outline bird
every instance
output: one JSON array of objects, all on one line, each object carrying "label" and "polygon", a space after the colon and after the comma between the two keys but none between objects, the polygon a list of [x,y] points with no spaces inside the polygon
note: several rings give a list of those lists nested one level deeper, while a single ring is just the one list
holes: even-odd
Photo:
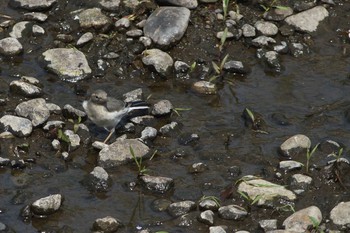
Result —
[{"label": "bird", "polygon": [[104,90],[98,89],[93,92],[88,100],[83,101],[82,105],[88,117],[92,122],[98,126],[105,128],[110,133],[104,141],[106,144],[115,131],[115,128],[119,123],[130,111],[138,109],[148,109],[150,106],[133,106],[133,104],[141,104],[139,103],[146,104],[142,101],[138,101],[129,103],[125,103],[125,102],[108,96]]}]

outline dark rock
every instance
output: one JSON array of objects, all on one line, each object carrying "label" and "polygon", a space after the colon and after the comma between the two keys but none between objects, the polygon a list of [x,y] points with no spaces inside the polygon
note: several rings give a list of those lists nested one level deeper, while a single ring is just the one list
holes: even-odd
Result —
[{"label": "dark rock", "polygon": [[107,172],[101,167],[97,167],[99,166],[95,167],[93,171],[84,179],[83,184],[85,184],[90,191],[99,192],[105,192],[109,190],[111,185],[111,181]]},{"label": "dark rock", "polygon": [[165,125],[160,128],[159,131],[162,136],[171,136],[174,132],[175,134],[175,132],[178,127],[178,123],[176,122],[172,122],[170,123]]},{"label": "dark rock", "polygon": [[234,73],[244,74],[248,73],[248,69],[245,67],[241,61],[237,61],[231,60],[225,63],[223,67],[223,70]]},{"label": "dark rock", "polygon": [[156,200],[152,202],[152,209],[159,212],[163,212],[163,211],[167,210],[168,206],[172,203],[170,200],[166,199],[156,199]]},{"label": "dark rock", "polygon": [[257,52],[257,56],[263,63],[267,65],[268,69],[272,69],[275,72],[280,72],[282,68],[279,58],[279,56],[277,52],[273,51],[266,51],[263,49],[258,49]]},{"label": "dark rock", "polygon": [[304,55],[306,53],[308,53],[306,45],[301,43],[291,43],[289,47],[290,47],[290,54],[295,57],[298,57]]},{"label": "dark rock", "polygon": [[184,133],[179,136],[178,141],[180,145],[184,145],[184,146],[192,144],[198,141],[199,140],[199,136],[198,134],[190,133]]},{"label": "dark rock", "polygon": [[189,173],[200,173],[206,171],[208,168],[206,164],[199,162],[200,163],[195,163],[190,166],[188,170],[189,170]]},{"label": "dark rock", "polygon": [[66,104],[63,108],[62,112],[63,116],[67,119],[78,120],[80,116],[82,122],[86,120],[87,118],[87,117],[86,113],[80,110],[79,110],[68,104]]}]

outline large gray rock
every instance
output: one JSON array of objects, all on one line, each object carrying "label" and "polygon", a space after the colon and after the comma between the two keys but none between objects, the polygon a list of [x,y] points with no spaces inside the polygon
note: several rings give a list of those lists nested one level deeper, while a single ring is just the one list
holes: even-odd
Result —
[{"label": "large gray rock", "polygon": [[79,21],[80,26],[84,28],[92,28],[90,27],[97,28],[101,28],[109,25],[111,22],[110,18],[109,18],[101,12],[101,9],[97,8],[90,8],[92,9],[87,9],[83,11],[78,15]]},{"label": "large gray rock", "polygon": [[286,23],[295,27],[299,30],[306,32],[315,32],[320,22],[329,15],[329,14],[326,8],[322,6],[316,6],[316,7],[288,17],[285,20]]},{"label": "large gray rock", "polygon": [[322,220],[322,214],[319,208],[315,206],[310,206],[310,207],[300,210],[294,213],[290,216],[283,222],[283,226],[284,226],[286,230],[290,230],[296,232],[302,233],[307,232],[308,227],[313,226],[313,222],[310,217],[314,218],[319,224]]},{"label": "large gray rock", "polygon": [[171,68],[173,67],[173,63],[174,63],[172,58],[169,54],[158,49],[148,49],[150,50],[145,50],[142,54],[143,56],[142,61],[145,65],[153,67],[158,73],[164,76],[167,76],[170,72]]},{"label": "large gray rock", "polygon": [[159,7],[149,16],[144,27],[144,35],[151,38],[155,44],[163,47],[167,47],[173,44],[181,39],[185,32],[187,28],[190,16],[190,10],[184,7]]},{"label": "large gray rock", "polygon": [[8,131],[15,135],[19,137],[25,137],[30,135],[33,127],[31,121],[25,118],[9,115],[4,115],[4,116],[0,118],[0,128],[5,131]]},{"label": "large gray rock", "polygon": [[46,122],[50,115],[50,112],[46,105],[46,103],[45,99],[41,98],[38,98],[30,100],[21,103],[16,106],[15,110],[16,114],[20,116],[25,117],[30,119],[34,127],[38,126]]},{"label": "large gray rock", "polygon": [[241,179],[243,180],[238,186],[237,190],[244,193],[252,200],[259,198],[256,204],[260,206],[264,205],[268,205],[270,206],[274,204],[274,201],[276,201],[280,198],[287,200],[292,201],[296,199],[296,195],[292,191],[288,190],[283,186],[261,179],[251,176],[246,176]]},{"label": "large gray rock", "polygon": [[345,225],[350,224],[350,202],[340,202],[339,204],[332,209],[330,213],[330,217],[334,224],[341,225]]},{"label": "large gray rock", "polygon": [[87,60],[84,54],[78,50],[73,48],[57,48],[53,49],[49,49],[43,53],[44,59],[47,63],[47,68],[51,71],[56,74],[64,80],[74,82],[83,79],[92,72]]},{"label": "large gray rock", "polygon": [[198,4],[197,0],[156,0],[157,4],[163,6],[170,6],[168,5],[174,6],[185,7],[191,9],[195,9],[198,5]]},{"label": "large gray rock", "polygon": [[51,214],[57,211],[60,207],[62,203],[62,198],[61,194],[54,194],[56,195],[51,195],[37,200],[31,204],[31,210],[34,214],[39,215],[46,215]]},{"label": "large gray rock", "polygon": [[23,50],[23,48],[21,44],[16,38],[8,37],[7,38],[1,39],[0,42],[0,54],[9,56],[16,55],[22,52]]},{"label": "large gray rock", "polygon": [[130,147],[132,148],[135,156],[138,159],[145,156],[149,151],[149,147],[144,144],[136,139],[127,139],[123,140],[118,140],[108,146],[104,148],[99,152],[98,161],[99,166],[105,168],[109,168],[118,166],[124,164],[128,162],[133,161],[133,157],[130,151]]},{"label": "large gray rock", "polygon": [[10,3],[13,7],[17,7],[22,8],[29,10],[44,10],[50,8],[53,4],[57,2],[57,0],[11,0]]}]

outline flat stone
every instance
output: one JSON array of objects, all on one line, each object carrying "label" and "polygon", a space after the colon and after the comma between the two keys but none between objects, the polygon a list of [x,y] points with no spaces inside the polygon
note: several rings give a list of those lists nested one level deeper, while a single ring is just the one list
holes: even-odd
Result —
[{"label": "flat stone", "polygon": [[93,34],[90,32],[86,32],[88,33],[85,33],[79,38],[77,42],[77,46],[79,46],[83,45],[87,43],[93,39]]},{"label": "flat stone", "polygon": [[34,11],[41,10],[45,10],[53,6],[57,1],[58,0],[11,0],[10,2],[11,6],[25,9],[30,10],[36,10]]},{"label": "flat stone", "polygon": [[296,199],[296,195],[292,191],[288,190],[283,186],[261,179],[256,178],[252,176],[246,176],[242,178],[243,181],[239,183],[237,191],[245,193],[253,200],[258,197],[257,205],[259,206],[268,205],[268,206],[273,205],[273,202],[277,199],[282,198],[290,201],[294,201]]},{"label": "flat stone", "polygon": [[12,37],[18,39],[23,37],[24,36],[23,34],[26,29],[28,29],[27,26],[28,28],[31,24],[31,22],[27,21],[22,21],[17,23],[13,26],[11,33],[10,31],[9,35]]},{"label": "flat stone", "polygon": [[80,26],[83,28],[92,28],[90,27],[96,28],[98,29],[106,26],[110,24],[111,22],[110,18],[103,14],[100,8],[90,8],[92,9],[87,9],[83,11],[78,15],[79,21]]},{"label": "flat stone", "polygon": [[290,171],[292,170],[301,169],[303,165],[303,164],[297,161],[290,160],[286,160],[284,161],[280,161],[279,166],[279,168]]},{"label": "flat stone", "polygon": [[226,231],[224,227],[222,226],[212,226],[210,227],[209,228],[209,233],[226,233]]},{"label": "flat stone", "polygon": [[143,92],[142,88],[137,88],[137,89],[130,91],[124,94],[123,95],[123,101],[127,103],[137,101],[142,101],[143,99]]},{"label": "flat stone", "polygon": [[280,149],[282,153],[286,156],[291,156],[293,150],[305,150],[311,147],[311,140],[306,136],[301,134],[297,134],[289,138],[281,144]]},{"label": "flat stone", "polygon": [[262,35],[263,36],[260,36],[252,40],[252,44],[257,47],[261,47],[269,45],[271,43],[276,43],[276,42],[273,38]]},{"label": "flat stone", "polygon": [[241,29],[242,29],[243,36],[246,37],[255,37],[256,35],[255,27],[251,26],[253,25],[248,24],[244,24]]},{"label": "flat stone", "polygon": [[61,194],[55,194],[37,200],[31,204],[31,210],[32,210],[34,214],[41,215],[46,215],[51,214],[57,211],[60,207],[62,203],[62,198]]},{"label": "flat stone", "polygon": [[23,50],[22,44],[15,38],[9,37],[5,38],[0,40],[0,54],[10,56],[20,54]]},{"label": "flat stone", "polygon": [[150,140],[154,139],[157,135],[157,130],[155,128],[147,126],[141,133],[141,135],[140,139],[143,140]]},{"label": "flat stone", "polygon": [[53,49],[49,49],[43,53],[44,59],[48,64],[46,66],[49,70],[56,74],[64,80],[68,81],[73,82],[83,79],[88,76],[92,72],[90,66],[89,68],[88,62],[84,54],[78,50],[73,48],[57,48]]},{"label": "flat stone", "polygon": [[231,61],[228,61],[224,64],[223,69],[224,70],[229,72],[242,74],[246,74],[248,71],[245,67],[241,61],[229,60]]},{"label": "flat stone", "polygon": [[322,6],[316,6],[316,7],[288,17],[285,20],[286,23],[295,27],[299,30],[306,32],[312,32],[316,31],[319,24],[322,20],[326,18],[329,14],[326,8]]},{"label": "flat stone", "polygon": [[48,16],[46,14],[39,12],[28,12],[30,13],[26,13],[22,16],[24,16],[25,20],[35,20],[41,22],[45,22],[47,20]]},{"label": "flat stone", "polygon": [[31,121],[25,118],[9,115],[4,115],[4,116],[0,118],[0,128],[5,131],[9,131],[10,132],[16,136],[21,137],[25,137],[30,135],[33,127]]},{"label": "flat stone", "polygon": [[37,98],[35,99],[29,100],[21,103],[16,106],[15,110],[16,114],[20,116],[29,118],[31,121],[33,126],[35,127],[41,125],[46,122],[50,115],[50,112],[46,105],[46,103],[45,99],[41,98]]},{"label": "flat stone", "polygon": [[151,14],[147,20],[143,29],[144,31],[144,35],[151,38],[154,43],[162,47],[167,47],[175,43],[180,40],[185,33],[187,28],[190,17],[190,10],[184,7],[159,7]]},{"label": "flat stone", "polygon": [[133,149],[135,157],[138,159],[145,156],[149,152],[149,148],[144,144],[136,139],[126,139],[124,140],[118,140],[108,146],[104,148],[99,152],[98,161],[99,166],[106,168],[110,168],[118,166],[129,162],[134,161],[133,157],[130,151],[130,147]]},{"label": "flat stone", "polygon": [[307,232],[308,227],[314,226],[313,225],[313,221],[309,218],[312,217],[318,222],[322,222],[322,214],[319,208],[315,206],[310,206],[310,207],[300,210],[294,213],[286,219],[284,220],[283,225],[284,226],[286,230],[290,230],[296,232],[302,233]]},{"label": "flat stone", "polygon": [[345,225],[350,224],[350,202],[341,202],[335,206],[331,211],[330,214],[330,218],[333,222],[334,224],[341,225]]},{"label": "flat stone", "polygon": [[37,36],[44,35],[45,33],[44,27],[43,29],[41,26],[37,25],[33,25],[32,29],[33,35]]}]

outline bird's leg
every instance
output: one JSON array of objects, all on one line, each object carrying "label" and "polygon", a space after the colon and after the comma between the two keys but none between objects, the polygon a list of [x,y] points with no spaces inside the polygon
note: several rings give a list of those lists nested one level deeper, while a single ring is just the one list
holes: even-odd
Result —
[{"label": "bird's leg", "polygon": [[115,132],[115,128],[114,127],[111,131],[110,129],[110,132],[106,139],[104,141],[105,145],[107,142],[113,134]]}]

